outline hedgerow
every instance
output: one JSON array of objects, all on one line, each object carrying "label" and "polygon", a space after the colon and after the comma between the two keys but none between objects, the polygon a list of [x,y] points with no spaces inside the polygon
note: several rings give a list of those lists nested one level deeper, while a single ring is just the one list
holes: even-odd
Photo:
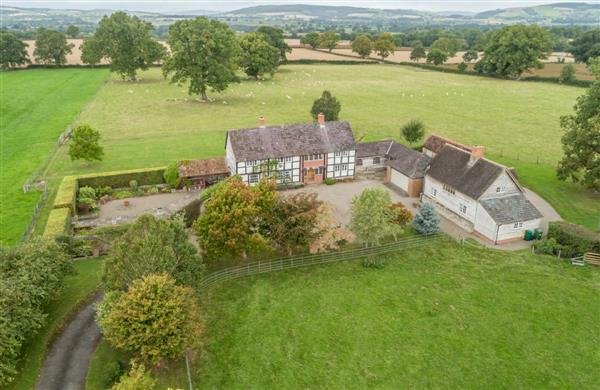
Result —
[{"label": "hedgerow", "polygon": [[131,181],[135,180],[139,186],[161,184],[165,184],[164,175],[165,167],[157,167],[153,168],[145,168],[129,170],[109,172],[105,172],[96,174],[80,176],[78,179],[79,186],[88,186],[96,188],[108,186],[112,188],[120,188],[129,187]]},{"label": "hedgerow", "polygon": [[55,208],[50,212],[44,231],[43,236],[49,238],[53,238],[67,234],[70,232],[70,228],[72,213],[70,208]]}]

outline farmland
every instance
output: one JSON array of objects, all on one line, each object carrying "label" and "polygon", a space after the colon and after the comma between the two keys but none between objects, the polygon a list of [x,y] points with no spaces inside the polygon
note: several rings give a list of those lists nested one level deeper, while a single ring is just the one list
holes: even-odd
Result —
[{"label": "farmland", "polygon": [[37,70],[6,72],[0,73],[0,188],[0,243],[13,244],[19,240],[31,216],[32,211],[40,196],[39,192],[22,193],[21,187],[28,178],[42,163],[51,152],[58,137],[74,119],[77,114],[93,96],[107,75],[107,70],[71,69],[56,70],[41,69]]},{"label": "farmland", "polygon": [[[599,342],[596,319],[600,315],[598,271],[589,267],[583,268],[525,252],[507,255],[503,252],[467,248],[451,243],[441,243],[431,247],[389,255],[384,270],[365,268],[357,261],[269,274],[228,282],[203,294],[204,335],[200,341],[202,347],[192,364],[193,381],[196,388],[425,388],[594,388],[600,379],[599,372],[588,368],[598,364],[597,346]],[[180,358],[178,364],[160,372],[161,388],[186,386],[185,366]],[[93,368],[104,367],[115,357],[103,343],[102,353],[96,356]]]},{"label": "farmland", "polygon": [[576,97],[583,93],[585,89],[550,84],[509,81],[442,73],[392,65],[288,65],[281,68],[274,78],[260,82],[245,80],[221,94],[212,94],[213,102],[205,103],[187,95],[187,88],[168,84],[156,68],[141,74],[142,81],[138,83],[124,82],[113,76],[82,114],[80,120],[89,123],[101,131],[106,155],[104,161],[97,163],[70,162],[66,148],[61,148],[50,169],[54,179],[70,174],[165,165],[175,160],[219,156],[224,154],[224,137],[226,129],[256,126],[256,117],[263,113],[270,124],[303,122],[311,120],[309,112],[313,100],[326,88],[342,101],[341,118],[351,121],[357,139],[373,140],[385,138],[399,138],[399,127],[410,119],[419,118],[425,122],[428,132],[448,136],[466,144],[482,144],[486,146],[488,156],[523,170],[533,168],[544,175],[543,183],[537,180],[538,175],[524,174],[522,178],[525,185],[545,196],[548,189],[559,188],[549,199],[563,217],[596,230],[600,211],[600,201],[574,184],[558,182],[554,176],[554,166],[561,156],[559,117],[571,112]]}]

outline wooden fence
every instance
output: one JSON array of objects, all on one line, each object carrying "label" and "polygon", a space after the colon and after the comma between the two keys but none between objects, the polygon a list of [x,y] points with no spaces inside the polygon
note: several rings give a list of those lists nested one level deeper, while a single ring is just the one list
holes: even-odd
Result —
[{"label": "wooden fence", "polygon": [[28,240],[31,236],[34,230],[41,212],[48,198],[48,190],[47,186],[45,186],[42,194],[35,207],[31,218],[23,234],[21,241],[24,242]]}]

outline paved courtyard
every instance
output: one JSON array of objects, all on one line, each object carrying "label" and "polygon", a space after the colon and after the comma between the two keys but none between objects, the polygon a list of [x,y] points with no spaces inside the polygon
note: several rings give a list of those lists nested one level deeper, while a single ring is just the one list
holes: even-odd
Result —
[{"label": "paved courtyard", "polygon": [[[313,192],[318,194],[318,198],[323,201],[331,204],[334,208],[334,215],[339,222],[343,225],[349,225],[351,214],[351,202],[354,196],[359,195],[365,188],[381,188],[390,193],[393,202],[402,202],[411,213],[416,214],[418,210],[416,206],[419,202],[419,198],[411,198],[397,190],[391,188],[379,181],[373,180],[356,180],[356,181],[345,183],[339,183],[329,186],[324,184],[307,186],[300,189],[285,191],[291,194],[299,192]],[[516,241],[499,245],[490,244],[482,240],[478,237],[464,230],[449,220],[440,216],[441,221],[440,228],[443,232],[457,239],[457,240],[471,238],[486,246],[508,250],[516,250],[529,248],[533,242],[521,241]],[[545,234],[547,230],[549,221],[561,220],[560,216],[548,203],[535,193],[526,189],[525,195],[540,211],[544,216],[541,226]]]}]

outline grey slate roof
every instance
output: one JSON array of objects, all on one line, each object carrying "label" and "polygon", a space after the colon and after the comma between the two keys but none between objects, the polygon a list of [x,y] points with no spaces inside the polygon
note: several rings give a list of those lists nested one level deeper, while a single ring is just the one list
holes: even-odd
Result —
[{"label": "grey slate roof", "polygon": [[357,158],[372,157],[382,156],[386,156],[390,148],[394,141],[388,140],[379,141],[362,143],[356,143],[356,154]]},{"label": "grey slate roof", "polygon": [[389,166],[398,171],[411,178],[423,178],[428,167],[432,159],[428,156],[407,147],[401,144],[394,142],[388,154],[390,159],[388,163]]},{"label": "grey slate roof", "polygon": [[486,190],[506,168],[483,158],[479,158],[472,165],[470,164],[471,154],[456,147],[447,144],[432,160],[427,174],[437,180],[474,199],[478,199]]},{"label": "grey slate roof", "polygon": [[456,146],[458,148],[471,153],[471,148],[457,142],[441,136],[434,134],[427,139],[423,145],[423,148],[430,150],[437,154],[448,144]]},{"label": "grey slate roof", "polygon": [[227,131],[236,160],[244,161],[300,155],[327,153],[339,151],[355,150],[355,142],[350,125],[347,121],[325,122],[324,128],[312,123],[275,126],[269,126],[262,128],[238,129]]},{"label": "grey slate roof", "polygon": [[500,225],[508,224],[536,219],[542,217],[542,215],[538,209],[522,194],[517,194],[498,198],[482,199],[480,203],[494,221]]}]

